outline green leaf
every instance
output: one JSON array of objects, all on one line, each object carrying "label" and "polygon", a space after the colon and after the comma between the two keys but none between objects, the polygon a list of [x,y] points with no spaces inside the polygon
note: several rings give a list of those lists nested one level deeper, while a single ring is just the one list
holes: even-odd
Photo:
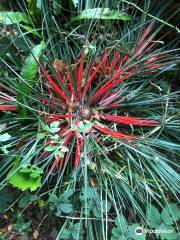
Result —
[{"label": "green leaf", "polygon": [[62,239],[66,240],[70,238],[70,235],[71,233],[69,229],[63,229],[60,236],[61,238],[59,239]]},{"label": "green leaf", "polygon": [[30,177],[35,178],[39,177],[39,174],[34,172],[33,171],[30,175]]},{"label": "green leaf", "polygon": [[160,223],[161,221],[161,216],[158,210],[155,206],[151,205],[148,205],[146,210],[146,214],[147,220],[149,224],[152,228],[156,228]]},{"label": "green leaf", "polygon": [[[16,161],[13,168],[10,172],[8,176],[9,176],[8,182],[13,185],[13,186],[18,188],[23,191],[27,190],[34,191],[39,187],[41,186],[41,180],[42,176],[41,175],[43,171],[43,170],[36,167],[35,169],[31,168],[24,168],[18,169],[18,162]],[[37,175],[35,176],[36,175],[31,176],[33,173]]]},{"label": "green leaf", "polygon": [[28,15],[24,14],[26,13],[18,12],[0,12],[0,24],[10,25],[13,24],[21,22],[28,23],[30,23],[30,19],[29,19]]},{"label": "green leaf", "polygon": [[161,240],[176,240],[177,236],[178,236],[177,232],[176,232],[174,227],[167,225],[163,223],[158,227],[155,229],[159,232],[155,234],[157,235],[156,236],[161,238]]},{"label": "green leaf", "polygon": [[[115,228],[115,227],[112,229],[112,233],[116,240],[117,239],[121,239],[123,237],[122,232],[119,228]],[[126,238],[125,237],[125,239],[126,239]]]},{"label": "green leaf", "polygon": [[174,222],[178,221],[180,218],[180,211],[177,204],[175,203],[171,203],[169,204],[163,208],[161,215],[162,219],[163,220],[165,224],[170,225],[174,224]]},{"label": "green leaf", "polygon": [[26,32],[30,33],[38,37],[42,37],[41,36],[38,32],[39,31],[37,31],[32,27],[20,24],[21,27],[25,30],[26,30]]},{"label": "green leaf", "polygon": [[33,48],[32,52],[26,59],[24,63],[24,65],[21,71],[20,75],[24,80],[28,81],[28,82],[31,86],[33,82],[32,81],[34,78],[38,68],[38,64],[37,61],[38,61],[43,49],[45,48],[45,44],[43,40],[42,42]]},{"label": "green leaf", "polygon": [[126,233],[127,231],[128,226],[127,222],[125,218],[121,213],[120,215],[118,215],[117,219],[116,217],[115,223],[121,233]]},{"label": "green leaf", "polygon": [[72,1],[74,5],[74,7],[77,7],[79,2],[79,0],[72,0]]},{"label": "green leaf", "polygon": [[69,197],[73,195],[73,189],[70,189],[61,194],[61,199],[64,201],[66,201]]},{"label": "green leaf", "polygon": [[56,194],[51,194],[49,198],[50,205],[50,209],[52,210],[56,210],[56,216],[60,216],[62,211],[64,213],[69,213],[73,211],[73,205],[70,203],[69,198],[73,193],[73,190],[71,189],[63,193],[59,196],[55,195]]},{"label": "green leaf", "polygon": [[92,128],[92,126],[95,124],[90,122],[89,123],[85,124],[84,125],[83,121],[80,121],[78,128],[78,132],[80,133],[85,132]]},{"label": "green leaf", "polygon": [[114,20],[129,20],[131,19],[130,16],[129,16],[123,12],[117,11],[118,10],[114,10],[107,8],[95,8],[91,9],[87,9],[83,11],[81,11],[79,15],[71,18],[71,21],[75,21],[85,19],[97,19]]},{"label": "green leaf", "polygon": [[64,146],[60,146],[60,149],[64,152],[68,152],[70,150],[68,148]]},{"label": "green leaf", "polygon": [[82,191],[80,197],[80,199],[81,201],[85,201],[87,199],[96,199],[97,197],[96,191],[95,188],[89,187],[85,188],[84,186],[82,189]]},{"label": "green leaf", "polygon": [[49,132],[52,133],[56,133],[60,131],[60,128],[50,128]]},{"label": "green leaf", "polygon": [[43,133],[38,133],[37,135],[37,139],[42,140],[40,139],[44,139],[46,135]]},{"label": "green leaf", "polygon": [[[113,236],[112,235],[111,240],[127,240],[127,238],[125,236],[121,235],[120,235],[117,237]],[[129,239],[128,238],[128,240],[129,240]]]},{"label": "green leaf", "polygon": [[95,217],[99,218],[103,215],[102,214],[106,212],[106,211],[109,212],[111,208],[111,203],[108,201],[103,200],[100,204],[97,204],[99,205],[93,208],[93,213]]},{"label": "green leaf", "polygon": [[[128,234],[127,232],[128,238],[130,238],[136,240],[145,240],[146,238],[146,233],[143,229],[139,224],[132,224],[132,225],[128,227]],[[137,234],[136,231],[137,228],[141,228],[142,230],[142,234],[140,235]]]},{"label": "green leaf", "polygon": [[71,213],[73,210],[73,205],[70,203],[61,203],[59,207],[60,208],[62,212],[67,213]]},{"label": "green leaf", "polygon": [[29,0],[28,3],[29,1],[28,5],[28,9],[30,13],[33,18],[33,19],[37,20],[38,16],[38,11],[39,9],[37,7],[37,0]]},{"label": "green leaf", "polygon": [[25,195],[21,197],[20,201],[19,202],[19,206],[20,208],[24,208],[29,204],[27,203],[31,203],[34,202],[38,200],[38,197],[35,195],[33,195],[28,192],[26,193],[25,194]]},{"label": "green leaf", "polygon": [[9,133],[3,133],[5,134],[1,134],[0,137],[0,142],[5,142],[11,139],[11,135],[7,134]]},{"label": "green leaf", "polygon": [[44,150],[49,152],[57,150],[57,146],[47,146]]},{"label": "green leaf", "polygon": [[42,121],[41,124],[41,125],[44,130],[48,132],[50,131],[50,127],[46,124],[45,125]]},{"label": "green leaf", "polygon": [[4,147],[0,147],[0,149],[3,153],[7,155],[8,153],[9,155],[9,152],[7,148],[10,148],[11,146],[11,144],[7,144],[7,145],[2,146]]},{"label": "green leaf", "polygon": [[15,197],[13,196],[15,195],[9,192],[5,190],[7,189],[4,189],[0,191],[0,213],[2,213],[8,208],[9,204],[11,204],[14,200]]},{"label": "green leaf", "polygon": [[64,157],[64,153],[60,151],[56,151],[55,154],[55,156],[58,156],[62,158]]},{"label": "green leaf", "polygon": [[57,17],[61,12],[61,0],[53,0],[52,5],[53,3],[53,12]]},{"label": "green leaf", "polygon": [[71,129],[75,131],[78,129],[76,125],[72,123],[71,124]]},{"label": "green leaf", "polygon": [[30,189],[30,191],[34,191],[39,187],[41,186],[41,179],[42,177],[40,176],[36,178],[33,178],[28,174],[18,172],[13,175],[13,176],[9,178],[9,183],[23,191]]},{"label": "green leaf", "polygon": [[82,239],[82,235],[83,233],[82,228],[80,223],[77,223],[73,225],[72,230],[71,232],[74,240],[78,240],[76,239],[81,240]]},{"label": "green leaf", "polygon": [[20,80],[19,85],[18,87],[19,91],[17,94],[17,101],[21,103],[20,105],[19,103],[19,114],[21,118],[25,117],[27,114],[27,108],[21,105],[21,104],[26,105],[28,105],[27,104],[25,100],[26,98],[23,94],[30,96],[31,94],[31,86],[32,88],[35,82],[34,83],[34,79],[38,68],[38,64],[37,61],[38,61],[43,49],[44,49],[45,45],[44,41],[42,41],[39,45],[35,46],[30,54],[26,59],[24,63],[23,67],[20,74],[21,79]]},{"label": "green leaf", "polygon": [[60,122],[59,121],[55,121],[51,123],[50,124],[50,128],[57,128],[59,126]]},{"label": "green leaf", "polygon": [[25,222],[22,215],[20,215],[17,220],[17,222],[18,223],[14,224],[14,229],[22,234],[24,234],[26,232],[31,231],[31,227],[32,221]]}]

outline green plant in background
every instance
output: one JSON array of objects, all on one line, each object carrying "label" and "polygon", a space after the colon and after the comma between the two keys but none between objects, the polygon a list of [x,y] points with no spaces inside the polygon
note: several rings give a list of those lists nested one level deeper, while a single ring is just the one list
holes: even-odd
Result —
[{"label": "green plant in background", "polygon": [[177,234],[174,226],[171,226],[176,224],[180,218],[180,210],[177,204],[175,203],[170,203],[163,207],[161,214],[160,213],[158,209],[155,206],[151,205],[148,206],[146,212],[147,219],[150,227],[159,230],[168,230],[172,231],[171,235],[169,232],[163,233],[157,233],[156,235],[162,239],[162,240],[169,239],[173,240],[174,239],[178,239],[178,234]]},{"label": "green plant in background", "polygon": [[[147,221],[150,228],[149,230],[154,229],[157,231],[156,236],[163,240],[169,240],[167,239],[173,240],[174,238],[174,240],[178,239],[179,235],[176,231],[174,226],[176,223],[180,218],[180,211],[177,204],[175,203],[171,203],[163,207],[161,214],[160,213],[158,209],[153,205],[149,204],[147,207],[146,212]],[[118,240],[116,239],[122,240],[130,239],[141,240],[146,239],[148,238],[147,234],[148,232],[145,227],[144,228],[141,224],[135,223],[134,223],[130,225],[128,224],[126,219],[123,215],[119,215],[117,219],[116,217],[115,224],[116,226],[112,228],[112,240]],[[139,235],[135,234],[138,228],[143,232]],[[152,235],[152,231],[151,233],[150,238]]]},{"label": "green plant in background", "polygon": [[58,238],[61,239],[71,239],[75,240],[76,239],[80,239],[80,240],[84,239],[82,235],[83,232],[82,231],[81,224],[80,223],[76,223],[74,224],[71,222],[69,222],[68,227],[61,229],[63,230],[59,233]]},{"label": "green plant in background", "polygon": [[0,194],[0,214],[1,214],[7,210],[9,206],[9,205],[13,203],[15,199],[15,196],[7,189],[3,189],[3,192],[1,189]]},{"label": "green plant in background", "polygon": [[54,194],[50,194],[49,203],[50,201],[50,210],[55,210],[55,215],[57,216],[61,216],[62,213],[68,214],[72,212],[73,210],[73,206],[70,199],[68,199],[72,196],[73,192],[72,190],[69,190],[65,192],[59,196],[57,196]]},{"label": "green plant in background", "polygon": [[[179,50],[175,45],[165,44],[162,31],[163,26],[175,27],[168,23],[168,13],[163,15],[163,9],[157,10],[151,1],[136,2],[120,1],[112,5],[107,1],[70,1],[66,4],[62,1],[29,1],[21,3],[17,1],[16,11],[0,12],[1,33],[0,46],[1,51],[0,56],[0,108],[1,112],[0,129],[0,148],[2,159],[0,163],[0,188],[10,184],[24,192],[24,200],[22,196],[20,207],[33,203],[40,197],[48,198],[49,209],[64,221],[56,239],[110,239],[112,230],[112,239],[145,239],[145,234],[136,237],[135,228],[142,226],[146,227],[175,229],[175,223],[179,218],[174,210],[178,206],[169,204],[172,208],[172,212],[162,207],[172,200],[165,196],[171,195],[173,202],[177,201],[179,190],[178,162],[179,138],[178,92],[171,92],[171,87],[166,78],[166,74],[175,71],[179,58]],[[172,221],[168,223],[164,220],[168,214]],[[145,214],[147,205],[150,216]],[[163,209],[161,215],[156,208]],[[34,192],[29,196],[27,190]],[[160,235],[163,240],[168,237]],[[116,226],[112,227],[113,220]]]}]

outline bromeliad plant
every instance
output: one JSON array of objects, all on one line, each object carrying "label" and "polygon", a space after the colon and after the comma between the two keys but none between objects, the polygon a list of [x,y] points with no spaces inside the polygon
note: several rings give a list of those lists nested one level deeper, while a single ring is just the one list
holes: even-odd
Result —
[{"label": "bromeliad plant", "polygon": [[[36,191],[40,196],[44,196],[47,186],[50,193],[48,202],[59,217],[67,216],[75,220],[69,223],[65,223],[59,234],[61,240],[62,234],[83,240],[82,220],[88,225],[85,237],[91,239],[108,239],[114,219],[119,219],[122,214],[129,217],[131,222],[140,217],[142,225],[148,223],[145,213],[146,205],[152,201],[160,207],[168,203],[167,193],[172,193],[175,200],[179,191],[179,177],[176,171],[179,145],[174,142],[179,141],[178,128],[178,119],[176,101],[177,93],[170,93],[170,88],[160,76],[174,68],[179,57],[176,49],[165,49],[161,47],[162,41],[156,21],[149,21],[134,29],[116,32],[116,39],[109,40],[107,35],[107,39],[101,39],[91,33],[88,37],[82,36],[74,30],[70,33],[63,33],[66,37],[60,36],[56,43],[51,35],[48,40],[42,30],[44,39],[34,47],[33,40],[21,31],[21,24],[16,28],[15,37],[11,32],[10,37],[14,44],[17,40],[18,52],[23,61],[19,66],[16,62],[17,56],[10,51],[13,47],[10,40],[9,46],[1,56],[2,65],[1,69],[0,102],[0,109],[2,113],[0,142],[3,159],[0,168],[1,186],[10,184],[22,190]],[[66,228],[71,229],[71,233],[67,234]],[[68,43],[67,38],[72,35]],[[124,34],[118,37],[119,32]],[[30,54],[25,57],[31,48]],[[23,40],[23,45],[19,40]]]},{"label": "bromeliad plant", "polygon": [[[122,53],[116,45],[107,50],[99,60],[98,58],[99,63],[95,62],[93,58],[86,61],[85,50],[74,60],[73,64],[69,65],[61,60],[55,59],[54,64],[54,73],[50,74],[40,62],[36,63],[39,67],[44,79],[42,85],[44,95],[38,99],[40,104],[38,109],[34,107],[35,101],[30,109],[29,105],[23,107],[39,113],[39,120],[42,131],[38,133],[37,138],[44,139],[44,151],[41,149],[39,157],[41,159],[54,155],[54,161],[49,162],[48,171],[50,175],[56,166],[59,170],[68,160],[72,154],[73,163],[76,167],[80,164],[80,160],[84,158],[84,152],[85,150],[89,164],[91,161],[91,151],[88,146],[88,142],[90,138],[100,144],[104,154],[110,144],[105,142],[106,136],[114,141],[120,140],[134,146],[136,140],[143,141],[147,139],[146,136],[135,136],[132,134],[128,134],[128,130],[123,127],[128,124],[137,134],[139,129],[134,126],[147,127],[159,126],[161,124],[159,120],[144,119],[129,112],[123,115],[118,115],[119,109],[132,98],[134,91],[124,95],[129,92],[128,85],[122,85],[125,81],[131,84],[132,77],[142,74],[143,78],[173,63],[170,59],[170,54],[162,54],[160,53],[149,55],[156,43],[152,42],[155,34],[151,33],[154,22],[151,22],[143,32],[136,46],[132,46],[131,57]],[[0,110],[19,111],[23,111],[21,108],[22,103],[20,101],[20,107],[7,102],[16,102],[15,97],[11,97],[8,93],[1,92],[1,99],[4,99],[7,103],[0,106]],[[26,92],[25,94],[29,93],[29,88]],[[126,133],[120,131],[123,129]],[[6,89],[3,84],[2,88]],[[32,97],[33,102],[33,95],[31,91]]]},{"label": "bromeliad plant", "polygon": [[[97,142],[101,143],[102,151],[106,151],[107,146],[103,139],[103,135],[107,135],[114,139],[120,139],[129,142],[133,144],[133,139],[142,140],[145,138],[135,136],[121,132],[121,125],[142,126],[150,127],[160,125],[160,122],[154,120],[144,119],[134,116],[119,116],[116,109],[121,108],[121,104],[129,99],[122,97],[122,93],[126,90],[121,83],[128,80],[134,75],[140,72],[144,74],[150,74],[156,70],[171,63],[171,61],[164,60],[168,56],[161,54],[157,54],[151,57],[145,55],[154,47],[155,43],[148,44],[152,38],[149,34],[153,24],[151,23],[143,33],[138,44],[132,52],[134,58],[138,58],[138,63],[132,61],[129,56],[125,55],[114,47],[104,53],[98,64],[91,59],[87,64],[83,50],[80,60],[76,58],[72,67],[62,62],[55,61],[55,67],[57,67],[57,78],[51,75],[40,65],[41,71],[48,82],[49,93],[52,100],[46,98],[41,100],[45,103],[46,110],[50,106],[51,111],[56,113],[49,113],[49,111],[44,113],[46,122],[51,122],[50,127],[55,127],[56,136],[57,138],[65,136],[63,140],[61,139],[62,145],[59,145],[59,141],[56,141],[50,137],[46,144],[51,144],[49,151],[59,148],[60,154],[56,153],[55,160],[50,169],[50,174],[56,165],[61,167],[68,160],[69,156],[70,141],[73,136],[75,137],[75,146],[74,165],[78,166],[85,148],[87,152],[88,161],[91,161],[91,154],[87,145],[90,136]],[[110,128],[107,124],[109,122],[115,126]],[[65,72],[61,71],[63,66]],[[58,67],[58,63],[62,65]],[[63,154],[65,150],[67,153]],[[141,59],[145,56],[145,59]]]}]

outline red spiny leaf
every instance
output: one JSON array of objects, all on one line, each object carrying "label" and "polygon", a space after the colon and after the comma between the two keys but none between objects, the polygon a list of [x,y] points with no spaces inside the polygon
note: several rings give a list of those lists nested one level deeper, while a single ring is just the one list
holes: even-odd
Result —
[{"label": "red spiny leaf", "polygon": [[97,67],[96,67],[94,71],[91,75],[84,89],[83,93],[83,97],[84,97],[89,88],[92,83],[93,80],[96,75],[97,71],[98,72],[102,65],[106,60],[109,54],[112,50],[111,48],[107,53],[105,53],[102,59],[99,63]]},{"label": "red spiny leaf", "polygon": [[156,62],[153,66],[152,64],[146,66],[150,69],[155,69],[163,67],[165,65],[167,65],[172,63],[175,61],[169,61],[167,62],[157,63],[156,65]]},{"label": "red spiny leaf", "polygon": [[55,159],[52,164],[50,170],[48,172],[48,176],[51,174],[55,167],[56,166],[58,165],[60,159]]},{"label": "red spiny leaf", "polygon": [[99,85],[100,84],[103,77],[103,73],[100,73],[98,80]]},{"label": "red spiny leaf", "polygon": [[60,137],[62,135],[68,130],[69,126],[68,125],[66,126],[60,130],[58,134],[59,134]]},{"label": "red spiny leaf", "polygon": [[148,40],[153,38],[153,35],[147,39],[147,37],[151,30],[154,24],[154,22],[151,22],[146,28],[143,32],[137,45],[134,51],[134,53],[140,52],[137,54],[139,55],[141,53],[144,47],[142,46],[146,46],[143,44],[149,45],[149,44]]},{"label": "red spiny leaf", "polygon": [[83,50],[80,62],[80,66],[78,76],[78,85],[77,83],[78,91],[78,96],[79,100],[80,100],[82,92],[82,83],[83,75],[84,61],[84,50]]},{"label": "red spiny leaf", "polygon": [[154,24],[153,20],[145,29],[142,34],[140,38],[140,41],[143,41],[147,36],[150,32]]},{"label": "red spiny leaf", "polygon": [[112,92],[109,94],[104,96],[104,99],[103,97],[99,103],[100,107],[101,106],[111,105],[109,104],[116,100],[119,96],[119,92]]},{"label": "red spiny leaf", "polygon": [[121,52],[119,51],[117,51],[117,52],[112,60],[110,67],[110,69],[113,69],[111,70],[115,69],[115,67],[117,63],[119,60]]},{"label": "red spiny leaf", "polygon": [[148,58],[144,63],[144,64],[148,64],[156,61],[160,59],[162,59],[168,56],[162,54],[158,54],[158,55]]},{"label": "red spiny leaf", "polygon": [[[142,57],[144,55],[145,51],[145,50],[148,46],[148,44],[149,46],[151,42],[155,35],[155,33],[153,34],[148,38],[142,42],[137,45],[139,46],[135,49],[134,54],[136,54],[138,57],[138,59]],[[144,50],[144,54],[143,52]]]},{"label": "red spiny leaf", "polygon": [[70,130],[67,134],[65,138],[65,140],[63,146],[66,146],[69,140],[72,136],[74,131],[72,130]]},{"label": "red spiny leaf", "polygon": [[52,108],[56,109],[60,106],[58,106],[50,102],[46,99],[42,99],[42,103],[43,101],[46,105],[51,107]]},{"label": "red spiny leaf", "polygon": [[0,105],[0,110],[5,111],[17,111],[17,106],[9,105]]},{"label": "red spiny leaf", "polygon": [[59,99],[53,96],[52,95],[52,99],[55,100],[55,101],[60,103],[62,108],[62,109],[66,109],[67,107],[65,103]]},{"label": "red spiny leaf", "polygon": [[142,140],[142,138],[139,138],[135,136],[133,136],[119,132],[116,132],[109,129],[103,126],[97,125],[99,124],[94,124],[93,127],[101,132],[105,134],[110,135],[115,138],[123,139],[127,140],[131,139],[135,139]]},{"label": "red spiny leaf", "polygon": [[57,73],[58,77],[62,84],[64,84],[64,80],[60,73]]},{"label": "red spiny leaf", "polygon": [[64,114],[66,115],[60,114],[56,114],[44,113],[45,115],[50,116],[57,118],[61,118],[59,119],[64,118],[62,119],[72,117],[75,115],[71,114]]},{"label": "red spiny leaf", "polygon": [[67,104],[68,103],[71,101],[69,99],[64,93],[61,89],[52,79],[46,70],[41,66],[40,67],[40,68],[46,78],[53,87],[61,96],[65,101],[66,99]]},{"label": "red spiny leaf", "polygon": [[76,147],[75,160],[74,164],[75,162],[75,166],[78,166],[80,161],[80,145],[79,140],[78,131],[75,132],[76,140]]},{"label": "red spiny leaf", "polygon": [[161,124],[157,121],[149,120],[140,119],[135,117],[117,116],[114,116],[106,114],[102,115],[99,115],[100,118],[105,120],[118,123],[123,124],[133,125],[146,126],[155,126]]},{"label": "red spiny leaf", "polygon": [[[68,78],[70,85],[70,91],[72,95],[74,100],[76,100],[76,96],[72,81],[71,75],[69,69],[68,64],[66,69],[67,69]],[[72,99],[71,98],[71,100],[72,100]]]},{"label": "red spiny leaf", "polygon": [[116,86],[123,81],[134,74],[134,73],[139,71],[138,67],[137,69],[136,67],[134,70],[127,74],[123,76],[122,76],[116,80],[105,87],[103,86],[98,90],[90,100],[89,102],[91,103],[98,100],[99,98],[109,90]]},{"label": "red spiny leaf", "polygon": [[54,118],[45,118],[45,121],[49,123],[56,121],[59,121],[59,118],[56,118],[52,117]]},{"label": "red spiny leaf", "polygon": [[78,71],[79,67],[77,61],[77,59],[74,59],[74,64],[75,66],[73,72],[74,76],[78,76]]},{"label": "red spiny leaf", "polygon": [[[100,91],[100,94],[103,90],[104,89],[107,87],[109,88],[110,83],[114,81],[112,80],[114,80],[119,76],[126,70],[124,69],[121,70],[113,75],[105,84],[98,89],[92,97],[92,99],[96,99],[96,94],[97,96]],[[91,98],[90,101],[91,103]]]}]

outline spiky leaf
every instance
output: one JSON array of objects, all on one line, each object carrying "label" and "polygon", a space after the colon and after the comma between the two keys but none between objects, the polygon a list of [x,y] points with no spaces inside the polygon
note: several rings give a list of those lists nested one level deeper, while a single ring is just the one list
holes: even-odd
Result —
[{"label": "spiky leaf", "polygon": [[8,11],[10,12],[0,12],[0,24],[10,25],[13,24],[21,22],[28,23],[30,23],[30,19],[29,19],[28,15],[24,14],[26,13],[18,12],[14,12]]},{"label": "spiky leaf", "polygon": [[131,19],[130,16],[129,16],[123,12],[120,12],[116,10],[112,10],[108,8],[94,8],[92,9],[87,9],[83,11],[81,11],[79,15],[75,17],[71,18],[71,21],[74,21],[86,19],[96,19],[113,20],[129,20]]}]

